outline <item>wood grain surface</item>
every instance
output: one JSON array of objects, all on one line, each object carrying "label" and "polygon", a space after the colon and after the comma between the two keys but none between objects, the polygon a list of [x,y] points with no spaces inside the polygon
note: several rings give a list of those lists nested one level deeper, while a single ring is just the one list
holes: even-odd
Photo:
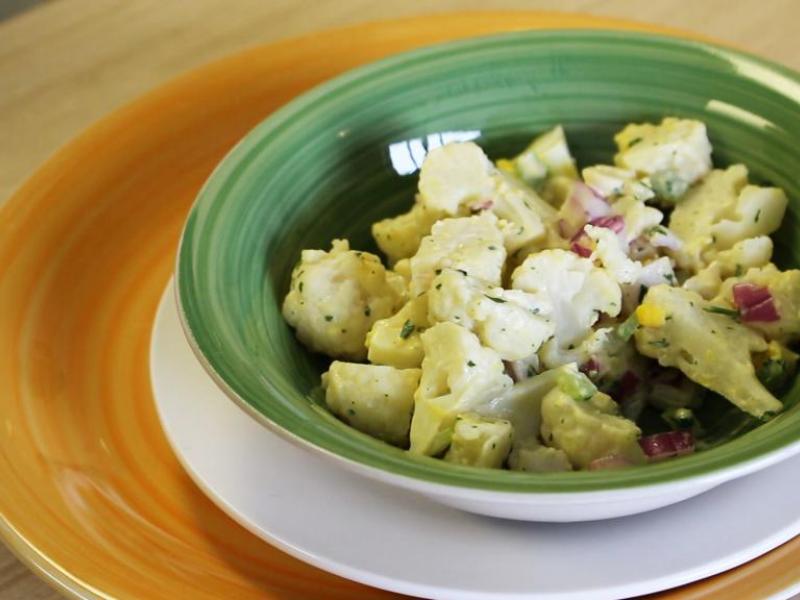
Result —
[{"label": "wood grain surface", "polygon": [[[796,25],[800,16],[800,2],[793,0],[646,0],[435,0],[406,0],[402,2],[365,0],[192,0],[54,0],[0,23],[0,202],[8,197],[47,157],[97,119],[178,74],[242,48],[331,27],[371,20],[459,10],[565,10],[651,22],[696,32],[748,50],[800,70]],[[0,598],[4,600],[39,600],[59,597],[0,545]]]}]

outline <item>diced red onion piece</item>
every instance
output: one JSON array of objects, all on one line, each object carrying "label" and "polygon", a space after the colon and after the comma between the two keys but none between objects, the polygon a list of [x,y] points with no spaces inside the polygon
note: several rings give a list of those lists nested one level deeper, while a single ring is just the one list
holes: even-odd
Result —
[{"label": "diced red onion piece", "polygon": [[626,371],[621,378],[619,382],[620,386],[619,397],[624,398],[636,392],[640,381],[639,377],[633,371]]},{"label": "diced red onion piece", "polygon": [[582,365],[579,368],[580,371],[588,375],[592,373],[598,374],[601,368],[600,363],[593,357],[592,357]]},{"label": "diced red onion piece", "polygon": [[688,431],[672,431],[668,432],[660,433],[644,437],[639,440],[639,445],[648,457],[655,460],[686,454],[694,451],[694,439],[692,433]]},{"label": "diced red onion piece", "polygon": [[587,258],[591,257],[592,251],[589,249],[582,245],[577,242],[571,242],[570,249],[575,253],[582,257]]},{"label": "diced red onion piece", "polygon": [[588,466],[589,471],[600,470],[606,470],[622,468],[632,466],[632,462],[625,458],[614,454],[607,456],[592,460]]},{"label": "diced red onion piece", "polygon": [[480,201],[476,201],[469,205],[470,211],[474,213],[478,213],[485,210],[490,210],[493,206],[495,202],[491,199],[486,198]]},{"label": "diced red onion piece", "polygon": [[581,182],[577,182],[573,185],[571,199],[580,205],[590,221],[610,214],[610,205],[601,197],[596,194],[593,189]]},{"label": "diced red onion piece", "polygon": [[753,306],[741,309],[741,320],[744,322],[773,322],[781,319],[774,304],[774,299],[771,297],[762,302]]},{"label": "diced red onion piece", "polygon": [[773,297],[767,287],[745,282],[734,284],[732,290],[733,294],[734,304],[741,310],[760,304],[765,301]]},{"label": "diced red onion piece", "polygon": [[594,226],[611,229],[615,233],[619,233],[623,231],[624,227],[624,218],[620,215],[612,215],[608,216],[605,216],[592,219],[589,224]]}]

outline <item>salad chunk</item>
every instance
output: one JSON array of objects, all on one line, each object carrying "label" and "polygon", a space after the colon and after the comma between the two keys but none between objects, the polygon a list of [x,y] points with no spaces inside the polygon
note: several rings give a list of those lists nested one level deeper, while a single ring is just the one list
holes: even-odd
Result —
[{"label": "salad chunk", "polygon": [[372,234],[388,266],[376,255],[351,249],[347,240],[334,240],[331,250],[303,250],[284,301],[283,314],[303,345],[335,359],[321,379],[330,412],[357,430],[404,449],[421,460],[437,458],[460,466],[509,469],[534,473],[627,468],[686,455],[725,441],[719,430],[732,419],[741,432],[779,414],[784,407],[778,395],[792,382],[799,356],[792,349],[800,340],[800,269],[780,270],[772,261],[772,234],[781,226],[788,201],[782,189],[751,184],[746,166],[738,164],[716,169],[704,123],[667,116],[659,123],[629,124],[613,138],[618,148],[610,164],[588,165],[579,171],[562,126],[544,132],[514,157],[492,160],[473,142],[452,143],[431,150],[421,167],[416,197],[406,213],[373,223]]}]

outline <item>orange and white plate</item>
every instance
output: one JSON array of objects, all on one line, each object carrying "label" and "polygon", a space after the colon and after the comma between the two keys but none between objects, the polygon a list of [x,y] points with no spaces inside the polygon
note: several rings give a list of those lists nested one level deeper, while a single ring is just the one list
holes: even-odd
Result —
[{"label": "orange and white plate", "polygon": [[[103,120],[56,154],[0,210],[0,450],[0,532],[8,545],[38,573],[70,596],[82,598],[379,598],[390,594],[318,570],[271,546],[238,525],[206,497],[183,470],[160,428],[150,387],[148,367],[150,332],[159,298],[169,278],[181,225],[195,194],[215,164],[242,135],[275,108],[315,84],[353,66],[423,44],[511,29],[581,27],[650,28],[588,17],[538,13],[477,13],[418,18],[357,26],[256,48],[189,73]],[[734,570],[664,594],[673,598],[761,598],[784,595],[800,581],[800,539],[796,538],[760,558]]]}]

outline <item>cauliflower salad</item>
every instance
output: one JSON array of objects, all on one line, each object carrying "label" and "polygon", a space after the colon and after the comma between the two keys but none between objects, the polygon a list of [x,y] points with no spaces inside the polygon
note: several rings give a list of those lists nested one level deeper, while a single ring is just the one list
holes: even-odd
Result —
[{"label": "cauliflower salad", "polygon": [[616,134],[614,162],[577,169],[561,126],[539,135],[517,156],[492,162],[475,142],[452,143],[430,150],[421,167],[416,199],[407,212],[372,224],[372,235],[385,258],[351,248],[347,240],[334,240],[330,250],[304,250],[292,274],[282,313],[305,347],[334,359],[322,379],[327,408],[348,425],[414,454],[477,467],[543,472],[626,467],[685,454],[712,445],[720,413],[750,428],[783,410],[778,394],[791,380],[798,356],[789,347],[800,338],[800,270],[779,270],[772,262],[772,233],[781,225],[788,199],[781,189],[750,184],[744,164],[714,169],[706,126],[700,121],[667,117],[658,124],[630,124]]}]

